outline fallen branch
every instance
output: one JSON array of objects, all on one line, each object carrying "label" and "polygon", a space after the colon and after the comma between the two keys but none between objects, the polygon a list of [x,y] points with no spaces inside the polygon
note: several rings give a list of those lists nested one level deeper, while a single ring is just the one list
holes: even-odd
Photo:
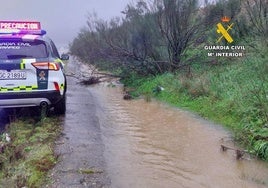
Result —
[{"label": "fallen branch", "polygon": [[99,72],[95,73],[98,75],[102,75],[109,76],[117,78],[121,78],[121,76],[107,73]]},{"label": "fallen branch", "polygon": [[82,83],[84,85],[91,85],[96,84],[100,82],[100,78],[98,77],[91,77],[85,80],[83,80],[79,83]]},{"label": "fallen branch", "polygon": [[64,74],[68,77],[72,77],[78,79],[80,78],[74,74]]},{"label": "fallen branch", "polygon": [[241,157],[243,157],[245,153],[249,153],[245,150],[242,150],[234,148],[227,146],[226,146],[222,144],[221,147],[222,151],[232,150],[235,151],[236,155],[236,159],[238,160],[243,158]]}]

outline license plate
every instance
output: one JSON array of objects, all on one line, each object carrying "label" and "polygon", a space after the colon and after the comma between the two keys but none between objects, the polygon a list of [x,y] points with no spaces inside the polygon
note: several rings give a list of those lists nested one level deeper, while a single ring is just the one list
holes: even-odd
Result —
[{"label": "license plate", "polygon": [[27,78],[26,72],[24,71],[14,71],[14,70],[9,72],[7,71],[0,71],[0,80],[23,80]]}]

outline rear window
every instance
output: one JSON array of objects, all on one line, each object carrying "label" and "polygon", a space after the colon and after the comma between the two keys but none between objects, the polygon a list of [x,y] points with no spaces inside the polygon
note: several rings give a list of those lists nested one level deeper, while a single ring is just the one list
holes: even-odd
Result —
[{"label": "rear window", "polygon": [[46,44],[42,41],[19,41],[1,40],[0,43],[0,59],[11,59],[30,58],[44,58],[48,57],[48,53],[47,51]]}]

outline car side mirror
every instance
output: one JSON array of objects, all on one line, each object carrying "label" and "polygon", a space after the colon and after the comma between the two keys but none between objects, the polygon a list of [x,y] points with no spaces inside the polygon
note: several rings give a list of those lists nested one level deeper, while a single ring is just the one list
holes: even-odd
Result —
[{"label": "car side mirror", "polygon": [[62,54],[61,56],[61,60],[69,60],[69,55],[67,54]]}]

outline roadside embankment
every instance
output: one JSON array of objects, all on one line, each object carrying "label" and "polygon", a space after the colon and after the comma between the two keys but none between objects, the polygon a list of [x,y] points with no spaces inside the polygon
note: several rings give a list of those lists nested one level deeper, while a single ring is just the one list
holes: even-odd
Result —
[{"label": "roadside embankment", "polygon": [[126,86],[138,89],[131,94],[136,96],[143,95],[148,100],[153,97],[170,104],[196,112],[203,117],[224,125],[234,132],[235,139],[252,153],[265,160],[268,160],[268,73],[267,58],[252,58],[241,63],[237,63],[221,66],[209,67],[207,70],[199,69],[195,71],[189,76],[182,74],[173,74],[169,73],[154,77],[138,78],[134,76],[124,80]]},{"label": "roadside embankment", "polygon": [[55,141],[58,137],[61,131],[61,128],[59,119],[55,117],[45,118],[40,121],[36,121],[29,117],[26,119],[19,119],[9,124],[4,134],[2,135],[0,143],[0,187],[41,187],[46,180],[47,182],[46,176],[47,172],[55,165],[57,161],[57,157],[54,153],[54,145]]}]

